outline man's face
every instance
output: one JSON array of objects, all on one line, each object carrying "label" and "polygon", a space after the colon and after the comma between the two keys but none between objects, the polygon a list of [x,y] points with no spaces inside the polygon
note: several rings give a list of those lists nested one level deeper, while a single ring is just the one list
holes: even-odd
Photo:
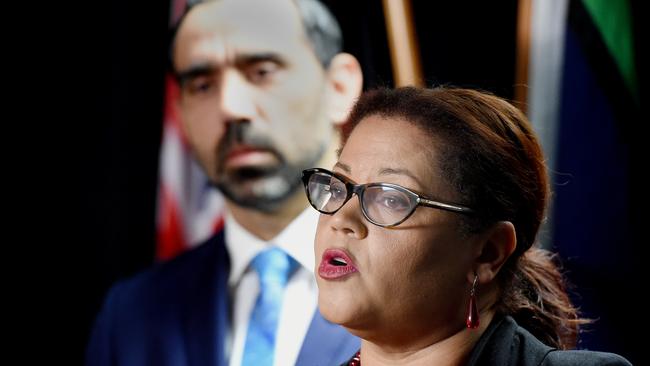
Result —
[{"label": "man's face", "polygon": [[177,34],[174,52],[174,63],[181,82],[181,108],[185,132],[199,162],[212,182],[218,186],[228,198],[238,204],[266,211],[273,211],[300,186],[300,171],[316,165],[332,140],[333,130],[326,112],[326,74],[308,42],[296,6],[289,0],[220,0],[197,5],[188,13]]}]

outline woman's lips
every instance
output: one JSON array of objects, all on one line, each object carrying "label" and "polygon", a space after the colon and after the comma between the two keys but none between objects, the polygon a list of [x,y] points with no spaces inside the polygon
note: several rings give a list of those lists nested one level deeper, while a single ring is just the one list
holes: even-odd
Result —
[{"label": "woman's lips", "polygon": [[318,271],[320,277],[327,280],[339,279],[353,273],[358,272],[358,271],[348,254],[343,249],[327,249],[323,254],[321,262]]}]

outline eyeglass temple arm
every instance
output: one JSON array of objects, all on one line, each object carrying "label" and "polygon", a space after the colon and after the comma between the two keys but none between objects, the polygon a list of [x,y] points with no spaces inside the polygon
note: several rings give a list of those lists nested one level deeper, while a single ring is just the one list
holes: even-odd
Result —
[{"label": "eyeglass temple arm", "polygon": [[429,199],[420,198],[420,203],[427,206],[434,207],[441,209],[460,213],[469,214],[475,213],[475,211],[467,207],[460,206],[448,204],[436,201],[428,200]]}]

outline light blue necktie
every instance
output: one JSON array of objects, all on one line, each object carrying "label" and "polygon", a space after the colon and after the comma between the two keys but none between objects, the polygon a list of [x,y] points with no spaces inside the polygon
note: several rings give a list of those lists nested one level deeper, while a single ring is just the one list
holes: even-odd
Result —
[{"label": "light blue necktie", "polygon": [[242,361],[242,366],[272,366],[274,361],[275,341],[278,323],[285,287],[289,278],[299,264],[281,249],[274,247],[260,253],[252,260],[251,265],[258,275],[260,284],[260,292],[250,317]]}]

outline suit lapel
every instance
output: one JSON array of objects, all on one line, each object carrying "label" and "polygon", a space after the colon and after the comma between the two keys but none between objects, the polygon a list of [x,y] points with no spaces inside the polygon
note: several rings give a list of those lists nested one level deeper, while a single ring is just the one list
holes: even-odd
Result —
[{"label": "suit lapel", "polygon": [[343,327],[331,323],[324,319],[318,310],[316,310],[303,344],[296,363],[297,366],[326,366],[339,365],[351,358],[360,347],[360,340],[346,331]]},{"label": "suit lapel", "polygon": [[223,230],[206,243],[208,253],[203,256],[204,262],[196,268],[197,273],[196,280],[193,284],[189,284],[188,299],[185,303],[186,307],[183,312],[185,316],[184,326],[188,365],[227,366],[227,361],[224,352],[224,346],[229,326],[229,307],[228,292],[229,258],[224,245]]}]

